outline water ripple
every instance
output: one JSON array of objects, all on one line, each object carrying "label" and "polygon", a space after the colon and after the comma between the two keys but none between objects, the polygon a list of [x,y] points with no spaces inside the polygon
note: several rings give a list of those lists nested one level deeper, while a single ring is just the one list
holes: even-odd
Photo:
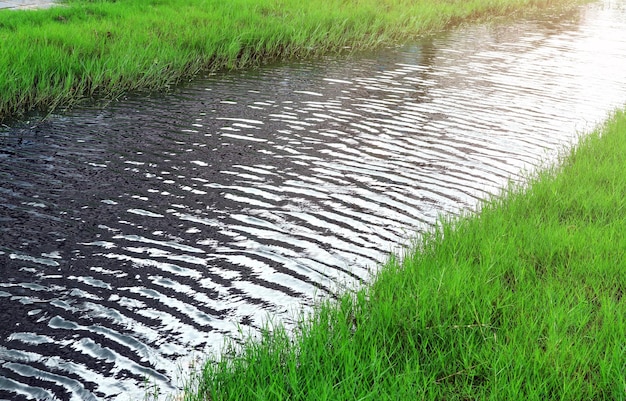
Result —
[{"label": "water ripple", "polygon": [[143,399],[146,384],[174,393],[194,356],[218,350],[224,338],[260,328],[268,317],[292,323],[294,313],[335,292],[367,281],[390,252],[401,252],[415,233],[431,227],[440,216],[474,208],[478,202],[556,155],[626,100],[626,16],[623,2],[605,2],[585,7],[567,16],[505,25],[473,26],[437,35],[406,46],[359,55],[262,68],[258,70],[206,77],[168,96],[130,98],[100,110],[85,108],[35,124],[11,127],[0,132],[0,288],[0,400]]}]

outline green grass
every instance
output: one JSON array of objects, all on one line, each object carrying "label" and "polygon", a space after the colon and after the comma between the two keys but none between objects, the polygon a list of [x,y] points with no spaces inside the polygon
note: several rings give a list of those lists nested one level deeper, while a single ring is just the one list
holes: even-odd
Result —
[{"label": "green grass", "polygon": [[67,0],[61,6],[37,11],[0,10],[0,121],[33,110],[48,111],[86,101],[114,99],[130,91],[163,91],[204,71],[247,67],[278,59],[307,57],[341,51],[348,46],[353,49],[362,49],[409,38],[466,21],[530,10],[553,5],[574,4],[578,0],[246,0]]},{"label": "green grass", "polygon": [[503,195],[485,202],[478,213],[445,220],[402,258],[391,259],[369,287],[318,306],[312,316],[303,319],[297,331],[288,335],[280,326],[264,332],[262,340],[249,340],[241,350],[232,345],[218,362],[209,362],[197,376],[197,391],[185,394],[188,400],[622,400],[626,399],[626,170],[626,112],[617,113],[602,130],[587,137],[555,166],[538,174],[523,187],[510,187]]}]

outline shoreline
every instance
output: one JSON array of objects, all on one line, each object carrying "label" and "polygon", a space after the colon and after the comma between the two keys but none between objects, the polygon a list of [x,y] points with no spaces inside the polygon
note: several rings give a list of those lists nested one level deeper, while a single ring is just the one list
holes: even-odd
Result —
[{"label": "shoreline", "polygon": [[383,4],[373,0],[365,0],[357,5],[336,0],[328,1],[317,0],[304,4],[295,0],[286,0],[280,4],[267,0],[238,0],[231,4],[213,4],[203,0],[170,0],[154,5],[149,0],[138,0],[132,3],[79,0],[67,0],[62,6],[28,11],[0,10],[0,89],[0,122],[22,118],[28,113],[35,111],[45,114],[77,105],[111,101],[130,93],[166,92],[202,73],[253,67],[278,60],[299,59],[343,52],[347,46],[353,50],[363,50],[406,40],[468,22],[523,14],[551,7],[560,8],[574,7],[582,2],[578,0],[499,0],[488,2],[483,0],[442,2],[425,0],[407,6],[402,0],[392,0]]},{"label": "shoreline", "polygon": [[265,328],[260,339],[248,339],[241,348],[233,341],[219,359],[207,362],[186,386],[185,400],[224,399],[234,400],[263,399],[271,400],[410,399],[435,400],[448,399],[545,400],[624,399],[626,384],[623,347],[626,328],[626,267],[622,229],[626,221],[626,109],[613,114],[600,129],[584,137],[558,163],[528,178],[527,184],[510,187],[501,194],[483,203],[479,213],[444,219],[441,225],[416,242],[416,246],[400,258],[391,258],[368,287],[319,304],[311,316],[303,317],[295,333],[288,333],[279,325]]}]

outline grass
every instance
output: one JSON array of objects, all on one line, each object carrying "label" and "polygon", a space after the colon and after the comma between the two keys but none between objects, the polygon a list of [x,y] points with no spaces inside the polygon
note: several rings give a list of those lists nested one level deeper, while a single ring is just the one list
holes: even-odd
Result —
[{"label": "grass", "polygon": [[626,400],[626,227],[626,112],[619,112],[599,131],[585,138],[555,166],[536,175],[523,187],[510,187],[503,195],[484,202],[479,213],[445,220],[403,257],[390,260],[369,287],[322,304],[290,334],[279,326],[263,332],[262,339],[250,340],[241,348],[232,345],[217,362],[209,362],[197,376],[197,390],[184,395],[190,400]]},{"label": "grass", "polygon": [[88,101],[114,99],[132,91],[163,91],[202,72],[247,67],[278,59],[307,57],[341,51],[347,48],[362,49],[413,37],[467,21],[557,5],[573,4],[577,0],[246,0],[67,0],[61,6],[37,11],[0,10],[0,122],[33,110],[46,112]]}]

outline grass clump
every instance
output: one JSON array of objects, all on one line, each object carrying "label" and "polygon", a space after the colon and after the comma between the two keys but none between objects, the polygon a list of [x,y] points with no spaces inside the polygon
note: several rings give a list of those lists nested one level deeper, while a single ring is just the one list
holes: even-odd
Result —
[{"label": "grass clump", "polygon": [[626,113],[620,112],[600,131],[585,138],[559,165],[538,174],[523,188],[510,188],[505,195],[485,202],[478,214],[446,220],[402,259],[390,260],[370,287],[323,304],[290,335],[280,328],[264,332],[262,340],[250,341],[241,349],[224,355],[219,362],[209,362],[199,376],[197,392],[185,394],[188,400],[539,400],[626,400],[626,236],[622,235],[626,222]]},{"label": "grass clump", "polygon": [[358,49],[375,46],[433,31],[464,21],[553,5],[572,4],[575,0],[349,0],[116,0],[65,0],[60,7],[34,11],[0,10],[0,120],[35,109],[47,111],[94,99],[114,99],[129,91],[162,91],[203,71],[245,67],[280,58],[304,57],[339,51],[347,46]]}]

